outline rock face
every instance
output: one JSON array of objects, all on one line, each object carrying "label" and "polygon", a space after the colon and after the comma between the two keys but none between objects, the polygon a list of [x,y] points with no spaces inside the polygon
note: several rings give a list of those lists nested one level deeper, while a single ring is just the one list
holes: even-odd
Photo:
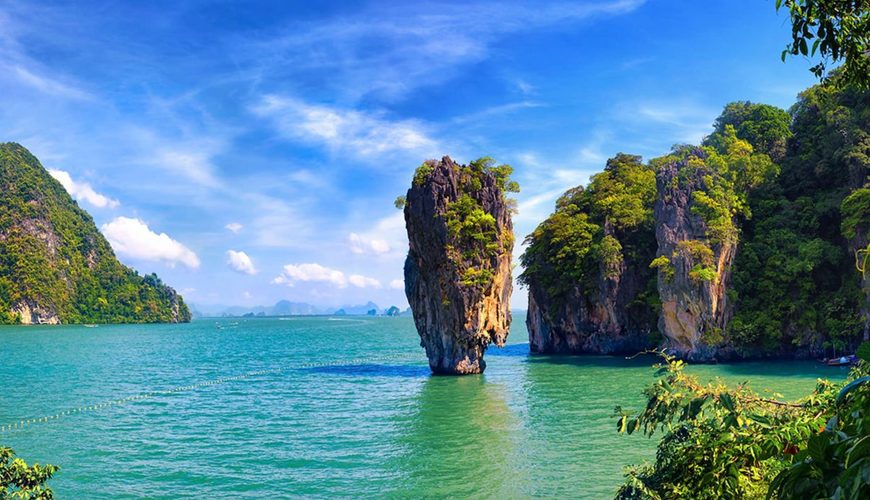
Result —
[{"label": "rock face", "polygon": [[121,264],[89,215],[77,205],[61,184],[49,174],[29,151],[16,143],[0,143],[0,323],[27,324],[155,322],[190,322],[190,313],[181,296],[154,275],[141,276]]},{"label": "rock face", "polygon": [[601,265],[596,285],[590,288],[578,284],[561,300],[550,297],[541,285],[533,281],[529,282],[529,307],[526,323],[529,334],[530,350],[535,353],[556,354],[582,353],[601,354],[634,353],[653,346],[650,339],[655,327],[655,316],[650,314],[649,308],[637,303],[640,294],[644,292],[652,274],[644,259],[622,260],[610,270]]},{"label": "rock face", "polygon": [[513,244],[512,222],[502,186],[490,170],[455,164],[448,156],[439,161],[428,161],[421,166],[407,195],[404,213],[409,240],[409,252],[404,266],[405,290],[432,373],[457,375],[481,373],[485,370],[484,353],[490,342],[502,347],[508,335],[511,319],[509,301],[512,290],[511,259]]},{"label": "rock face", "polygon": [[[693,193],[707,190],[704,171],[687,165],[686,160],[664,164],[656,171],[657,197],[654,210],[659,258],[665,257],[670,263],[659,266],[658,288],[661,304],[659,329],[666,339],[666,346],[681,357],[693,361],[714,361],[717,355],[728,354],[716,347],[731,316],[731,309],[726,292],[731,276],[731,268],[736,252],[736,242],[726,241],[711,244],[707,237],[708,227],[704,220],[692,210],[695,203]],[[697,150],[694,154],[703,158],[703,151]]]},{"label": "rock face", "polygon": [[525,268],[519,279],[529,289],[529,309],[527,321],[531,351],[536,353],[565,354],[593,353],[597,354],[634,353],[654,345],[657,314],[655,307],[655,271],[648,266],[654,258],[656,246],[652,208],[656,198],[655,171],[638,156],[619,153],[608,160],[604,171],[594,176],[587,186],[578,186],[569,190],[556,201],[556,210],[526,238],[527,247],[520,260]]}]

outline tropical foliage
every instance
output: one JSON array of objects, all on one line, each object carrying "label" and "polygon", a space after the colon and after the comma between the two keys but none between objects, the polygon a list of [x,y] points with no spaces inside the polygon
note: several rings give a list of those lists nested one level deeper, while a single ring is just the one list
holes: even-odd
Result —
[{"label": "tropical foliage", "polygon": [[[870,215],[859,188],[852,197],[849,190],[864,185],[870,168],[870,94],[852,89],[839,90],[831,87],[817,86],[802,93],[791,111],[792,121],[787,151],[781,162],[781,173],[775,182],[763,185],[749,195],[748,202],[753,218],[744,223],[740,245],[735,262],[733,297],[735,305],[735,314],[728,333],[737,349],[775,354],[784,346],[814,349],[827,348],[839,353],[853,345],[862,327],[857,311],[862,298],[859,282],[854,272],[855,260],[847,241]],[[755,128],[741,123],[742,128]]]},{"label": "tropical foliage", "polygon": [[52,465],[46,465],[42,466],[38,464],[30,465],[20,458],[16,458],[12,449],[0,446],[0,499],[21,500],[45,500],[53,498],[53,491],[44,484],[60,469]]},{"label": "tropical foliage", "polygon": [[808,57],[820,56],[822,60],[810,69],[817,78],[828,79],[827,69],[833,64],[842,62],[842,72],[837,85],[851,85],[865,90],[870,89],[870,7],[865,0],[776,0],[776,9],[787,8],[792,25],[792,40],[782,52],[783,62],[790,55]]},{"label": "tropical foliage", "polygon": [[39,304],[42,308],[55,311],[63,323],[167,322],[176,319],[184,321],[191,319],[188,308],[172,289],[164,285],[156,275],[141,276],[118,262],[109,244],[98,231],[91,217],[75,203],[59,182],[53,179],[34,156],[17,143],[0,144],[0,276],[0,323],[16,323],[21,319],[10,312],[17,303]]},{"label": "tropical foliage", "polygon": [[761,498],[768,495],[783,498],[830,498],[853,499],[867,498],[870,491],[870,388],[867,375],[870,358],[870,344],[865,343],[859,352],[863,360],[851,373],[847,382],[840,386],[821,380],[812,394],[800,401],[788,402],[760,396],[745,385],[729,388],[719,381],[705,384],[684,371],[684,363],[662,354],[666,361],[659,366],[658,379],[644,390],[648,400],[644,410],[634,413],[617,406],[618,431],[627,434],[641,432],[647,435],[662,434],[654,463],[627,468],[625,483],[617,494],[617,498]]},{"label": "tropical foliage", "polygon": [[640,156],[620,154],[607,161],[604,171],[593,176],[587,187],[579,186],[568,191],[557,200],[555,212],[539,225],[526,239],[528,246],[520,259],[525,269],[519,280],[528,285],[537,282],[555,302],[561,300],[576,286],[593,287],[599,278],[613,276],[623,261],[642,262],[647,281],[654,289],[654,273],[650,272],[647,265],[653,259],[655,252],[653,205],[656,195],[655,174],[652,168],[642,163]]},{"label": "tropical foliage", "polygon": [[[516,201],[504,197],[509,193],[519,192],[519,184],[510,178],[513,172],[512,166],[505,164],[497,164],[491,157],[483,157],[464,165],[457,165],[459,196],[448,203],[444,215],[448,236],[447,255],[456,267],[463,285],[474,288],[481,288],[490,283],[494,275],[494,263],[497,257],[513,248],[514,237],[511,228],[499,228],[494,215],[488,212],[481,202],[481,193],[485,187],[494,185],[509,210],[513,210]],[[422,186],[433,171],[437,162],[427,161],[417,168],[412,182],[413,186]],[[406,201],[401,195],[395,202],[397,208],[404,208]]]}]

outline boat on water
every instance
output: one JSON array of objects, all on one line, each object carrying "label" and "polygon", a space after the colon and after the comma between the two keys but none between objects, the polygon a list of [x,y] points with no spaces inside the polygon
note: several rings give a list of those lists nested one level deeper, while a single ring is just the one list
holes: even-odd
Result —
[{"label": "boat on water", "polygon": [[84,324],[83,326],[87,328],[95,328],[99,325],[93,324]]},{"label": "boat on water", "polygon": [[829,366],[851,366],[857,364],[858,359],[856,355],[849,355],[835,358],[823,359],[822,362]]}]

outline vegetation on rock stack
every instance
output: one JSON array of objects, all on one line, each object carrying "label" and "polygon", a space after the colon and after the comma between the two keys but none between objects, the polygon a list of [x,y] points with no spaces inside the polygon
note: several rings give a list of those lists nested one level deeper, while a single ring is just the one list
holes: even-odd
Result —
[{"label": "vegetation on rock stack", "polygon": [[77,205],[60,183],[53,179],[36,158],[22,146],[12,143],[0,144],[0,323],[38,322],[89,323],[161,322],[185,322],[190,320],[190,313],[182,298],[154,274],[142,276],[119,263],[105,238],[100,234],[91,217]]},{"label": "vegetation on rock stack", "polygon": [[511,318],[508,304],[512,288],[510,259],[514,241],[510,216],[513,202],[504,195],[519,189],[517,184],[509,179],[512,169],[507,165],[496,165],[491,158],[483,158],[461,166],[445,156],[441,161],[428,160],[417,169],[406,197],[397,199],[396,205],[403,207],[409,239],[409,252],[405,265],[405,290],[414,315],[416,326],[433,372],[448,374],[481,373],[484,369],[483,353],[490,343],[503,344],[507,336]]}]

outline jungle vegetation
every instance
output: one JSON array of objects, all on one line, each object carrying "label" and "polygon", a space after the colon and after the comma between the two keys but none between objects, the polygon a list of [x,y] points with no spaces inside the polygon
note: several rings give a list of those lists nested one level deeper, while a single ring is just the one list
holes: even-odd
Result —
[{"label": "jungle vegetation", "polygon": [[[118,262],[109,244],[99,232],[93,220],[49,174],[29,151],[15,143],[0,144],[0,276],[0,323],[18,323],[20,319],[11,310],[18,303],[39,304],[43,309],[54,310],[62,323],[116,323],[190,321],[190,313],[182,298],[153,274],[142,276]],[[177,319],[174,309],[177,304]]]},{"label": "jungle vegetation", "polygon": [[802,400],[791,402],[761,396],[745,385],[732,389],[718,381],[704,384],[684,372],[685,363],[662,354],[664,362],[658,366],[658,379],[645,390],[647,405],[636,413],[616,407],[617,429],[620,433],[662,434],[654,462],[627,468],[625,482],[617,494],[619,499],[713,498],[829,498],[858,500],[870,496],[870,349],[870,343],[864,343],[858,351],[860,361],[843,384],[835,384],[821,380],[812,394]]},{"label": "jungle vegetation", "polygon": [[53,491],[44,484],[60,469],[52,465],[28,465],[23,459],[16,457],[12,449],[0,446],[0,499],[21,500],[48,500],[54,498]]},{"label": "jungle vegetation", "polygon": [[[712,248],[724,242],[738,245],[729,297],[734,307],[734,317],[720,338],[745,356],[773,356],[801,351],[840,353],[856,346],[860,339],[864,321],[859,312],[864,299],[856,266],[861,267],[867,251],[856,255],[855,241],[865,248],[870,218],[870,191],[867,187],[870,158],[870,91],[819,85],[804,91],[789,112],[768,105],[742,102],[728,104],[714,124],[714,130],[700,146],[678,145],[671,152],[644,165],[639,157],[621,154],[608,161],[605,171],[592,177],[588,186],[572,188],[556,202],[556,210],[527,237],[528,248],[521,258],[525,270],[519,278],[525,283],[542,285],[552,301],[559,302],[572,287],[594,288],[599,272],[620,258],[644,260],[643,264],[659,270],[666,281],[672,274],[671,255],[656,256],[653,209],[656,196],[655,171],[678,161],[682,166],[674,189],[693,188],[693,213],[703,219],[708,229],[704,239],[680,242],[676,251],[687,253],[695,264],[689,277],[700,282],[715,279]],[[625,239],[626,229],[636,236],[630,241]]]}]

